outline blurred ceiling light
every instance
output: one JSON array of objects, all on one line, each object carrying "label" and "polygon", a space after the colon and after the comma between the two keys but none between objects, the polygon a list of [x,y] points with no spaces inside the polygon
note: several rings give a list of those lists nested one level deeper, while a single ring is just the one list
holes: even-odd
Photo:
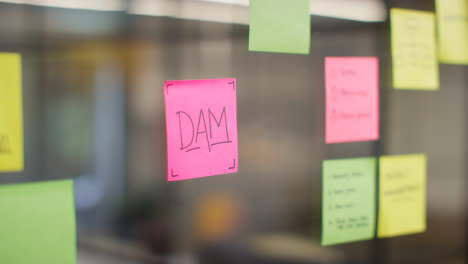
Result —
[{"label": "blurred ceiling light", "polygon": [[138,15],[163,16],[185,19],[227,23],[248,24],[249,20],[248,7],[239,5],[228,4],[229,0],[224,0],[227,2],[217,1],[218,2],[211,1],[211,2],[196,0],[133,0],[130,8],[129,13]]},{"label": "blurred ceiling light", "polygon": [[312,0],[310,4],[310,14],[320,16],[324,16],[336,18],[360,21],[365,22],[381,22],[386,20],[387,16],[387,10],[385,4],[380,0],[328,0],[324,1],[316,0]]},{"label": "blurred ceiling light", "polygon": [[[166,16],[185,19],[189,19],[218,22],[242,24],[249,24],[249,0],[133,0],[129,12],[133,14],[156,16]],[[314,15],[367,22],[381,22],[387,20],[387,10],[385,5],[382,0],[310,0],[310,14]]]},{"label": "blurred ceiling light", "polygon": [[61,8],[76,9],[99,10],[100,11],[118,11],[124,9],[124,1],[120,0],[0,0],[0,2],[7,3],[22,4],[40,6],[57,7]]},{"label": "blurred ceiling light", "polygon": [[249,0],[202,0],[200,1],[213,2],[228,4],[235,5],[249,6]]}]

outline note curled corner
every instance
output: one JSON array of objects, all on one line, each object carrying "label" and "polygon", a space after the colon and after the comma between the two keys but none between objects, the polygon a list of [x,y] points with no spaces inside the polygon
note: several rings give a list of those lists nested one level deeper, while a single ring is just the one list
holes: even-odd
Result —
[{"label": "note curled corner", "polygon": [[177,181],[215,175],[237,172],[239,163],[238,158],[236,87],[236,79],[229,79],[194,80],[172,81],[166,81],[164,85],[167,140],[167,181]]}]

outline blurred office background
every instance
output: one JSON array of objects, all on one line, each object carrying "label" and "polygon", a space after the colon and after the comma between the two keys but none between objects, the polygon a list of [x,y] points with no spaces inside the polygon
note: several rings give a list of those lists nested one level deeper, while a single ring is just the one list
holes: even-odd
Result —
[{"label": "blurred office background", "polygon": [[[430,263],[459,264],[467,262],[467,149],[468,145],[467,66],[440,65],[441,90],[434,92],[400,91],[391,89],[391,64],[389,38],[388,7],[400,7],[434,11],[433,0],[384,1],[380,0],[311,0],[311,55],[274,54],[248,51],[248,0],[2,0],[0,4],[0,51],[22,53],[25,154],[25,172],[0,176],[0,184],[74,178],[79,264],[108,263],[386,263]],[[427,213],[428,227],[426,233],[388,239],[367,241],[321,248],[321,163],[325,159],[426,152],[428,159]],[[224,78],[237,78],[239,154],[239,173],[166,183],[166,157],[163,82],[168,80]],[[324,56],[378,56],[380,61],[381,137],[379,141],[325,145],[324,140]]]}]

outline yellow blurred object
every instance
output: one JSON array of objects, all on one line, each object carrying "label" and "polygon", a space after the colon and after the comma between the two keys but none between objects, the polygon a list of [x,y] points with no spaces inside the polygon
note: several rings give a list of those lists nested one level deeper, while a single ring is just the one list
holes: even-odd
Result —
[{"label": "yellow blurred object", "polygon": [[396,8],[392,8],[390,12],[391,20],[391,35],[392,57],[393,85],[394,89],[435,90],[439,90],[439,70],[437,61],[437,57],[435,31],[435,21],[434,14],[430,12],[413,10]]},{"label": "yellow blurred object", "polygon": [[23,128],[22,105],[21,76],[21,55],[13,53],[0,53],[0,88],[2,92],[0,99],[0,172],[23,171]]},{"label": "yellow blurred object", "polygon": [[424,232],[426,229],[426,169],[427,158],[424,154],[417,154],[413,155],[385,156],[380,157],[379,205],[378,226],[378,237],[381,238]]},{"label": "yellow blurred object", "polygon": [[436,0],[438,37],[439,59],[441,63],[457,64],[468,64],[468,0]]},{"label": "yellow blurred object", "polygon": [[223,238],[228,237],[236,231],[239,225],[241,217],[241,208],[238,202],[232,197],[226,194],[212,194],[201,199],[197,204],[195,211],[195,227],[197,238],[205,242],[219,240]]}]

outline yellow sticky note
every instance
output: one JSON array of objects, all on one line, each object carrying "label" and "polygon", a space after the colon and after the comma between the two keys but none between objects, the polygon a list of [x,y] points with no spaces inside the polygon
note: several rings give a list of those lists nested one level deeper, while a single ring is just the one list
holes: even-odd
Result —
[{"label": "yellow sticky note", "polygon": [[426,156],[422,154],[417,154],[413,155],[389,156],[384,156],[380,157],[379,196],[378,229],[378,237],[387,237],[424,232],[426,228]]},{"label": "yellow sticky note", "polygon": [[435,20],[433,12],[417,11],[405,9],[392,8],[390,12],[391,26],[392,63],[393,77],[393,88],[398,89],[429,90],[438,90],[439,86],[439,73],[436,50],[435,27]]},{"label": "yellow sticky note", "polygon": [[2,92],[2,96],[0,96],[0,172],[6,172],[19,171],[23,170],[23,131],[22,108],[21,73],[21,55],[12,53],[0,53],[0,89]]},{"label": "yellow sticky note", "polygon": [[439,61],[443,63],[456,64],[468,64],[468,0],[436,0],[437,21],[438,35]]},{"label": "yellow sticky note", "polygon": [[23,170],[23,111],[21,91],[21,55],[13,53],[0,53],[0,89],[2,92],[2,96],[0,96],[0,172],[4,172],[19,171]]}]

